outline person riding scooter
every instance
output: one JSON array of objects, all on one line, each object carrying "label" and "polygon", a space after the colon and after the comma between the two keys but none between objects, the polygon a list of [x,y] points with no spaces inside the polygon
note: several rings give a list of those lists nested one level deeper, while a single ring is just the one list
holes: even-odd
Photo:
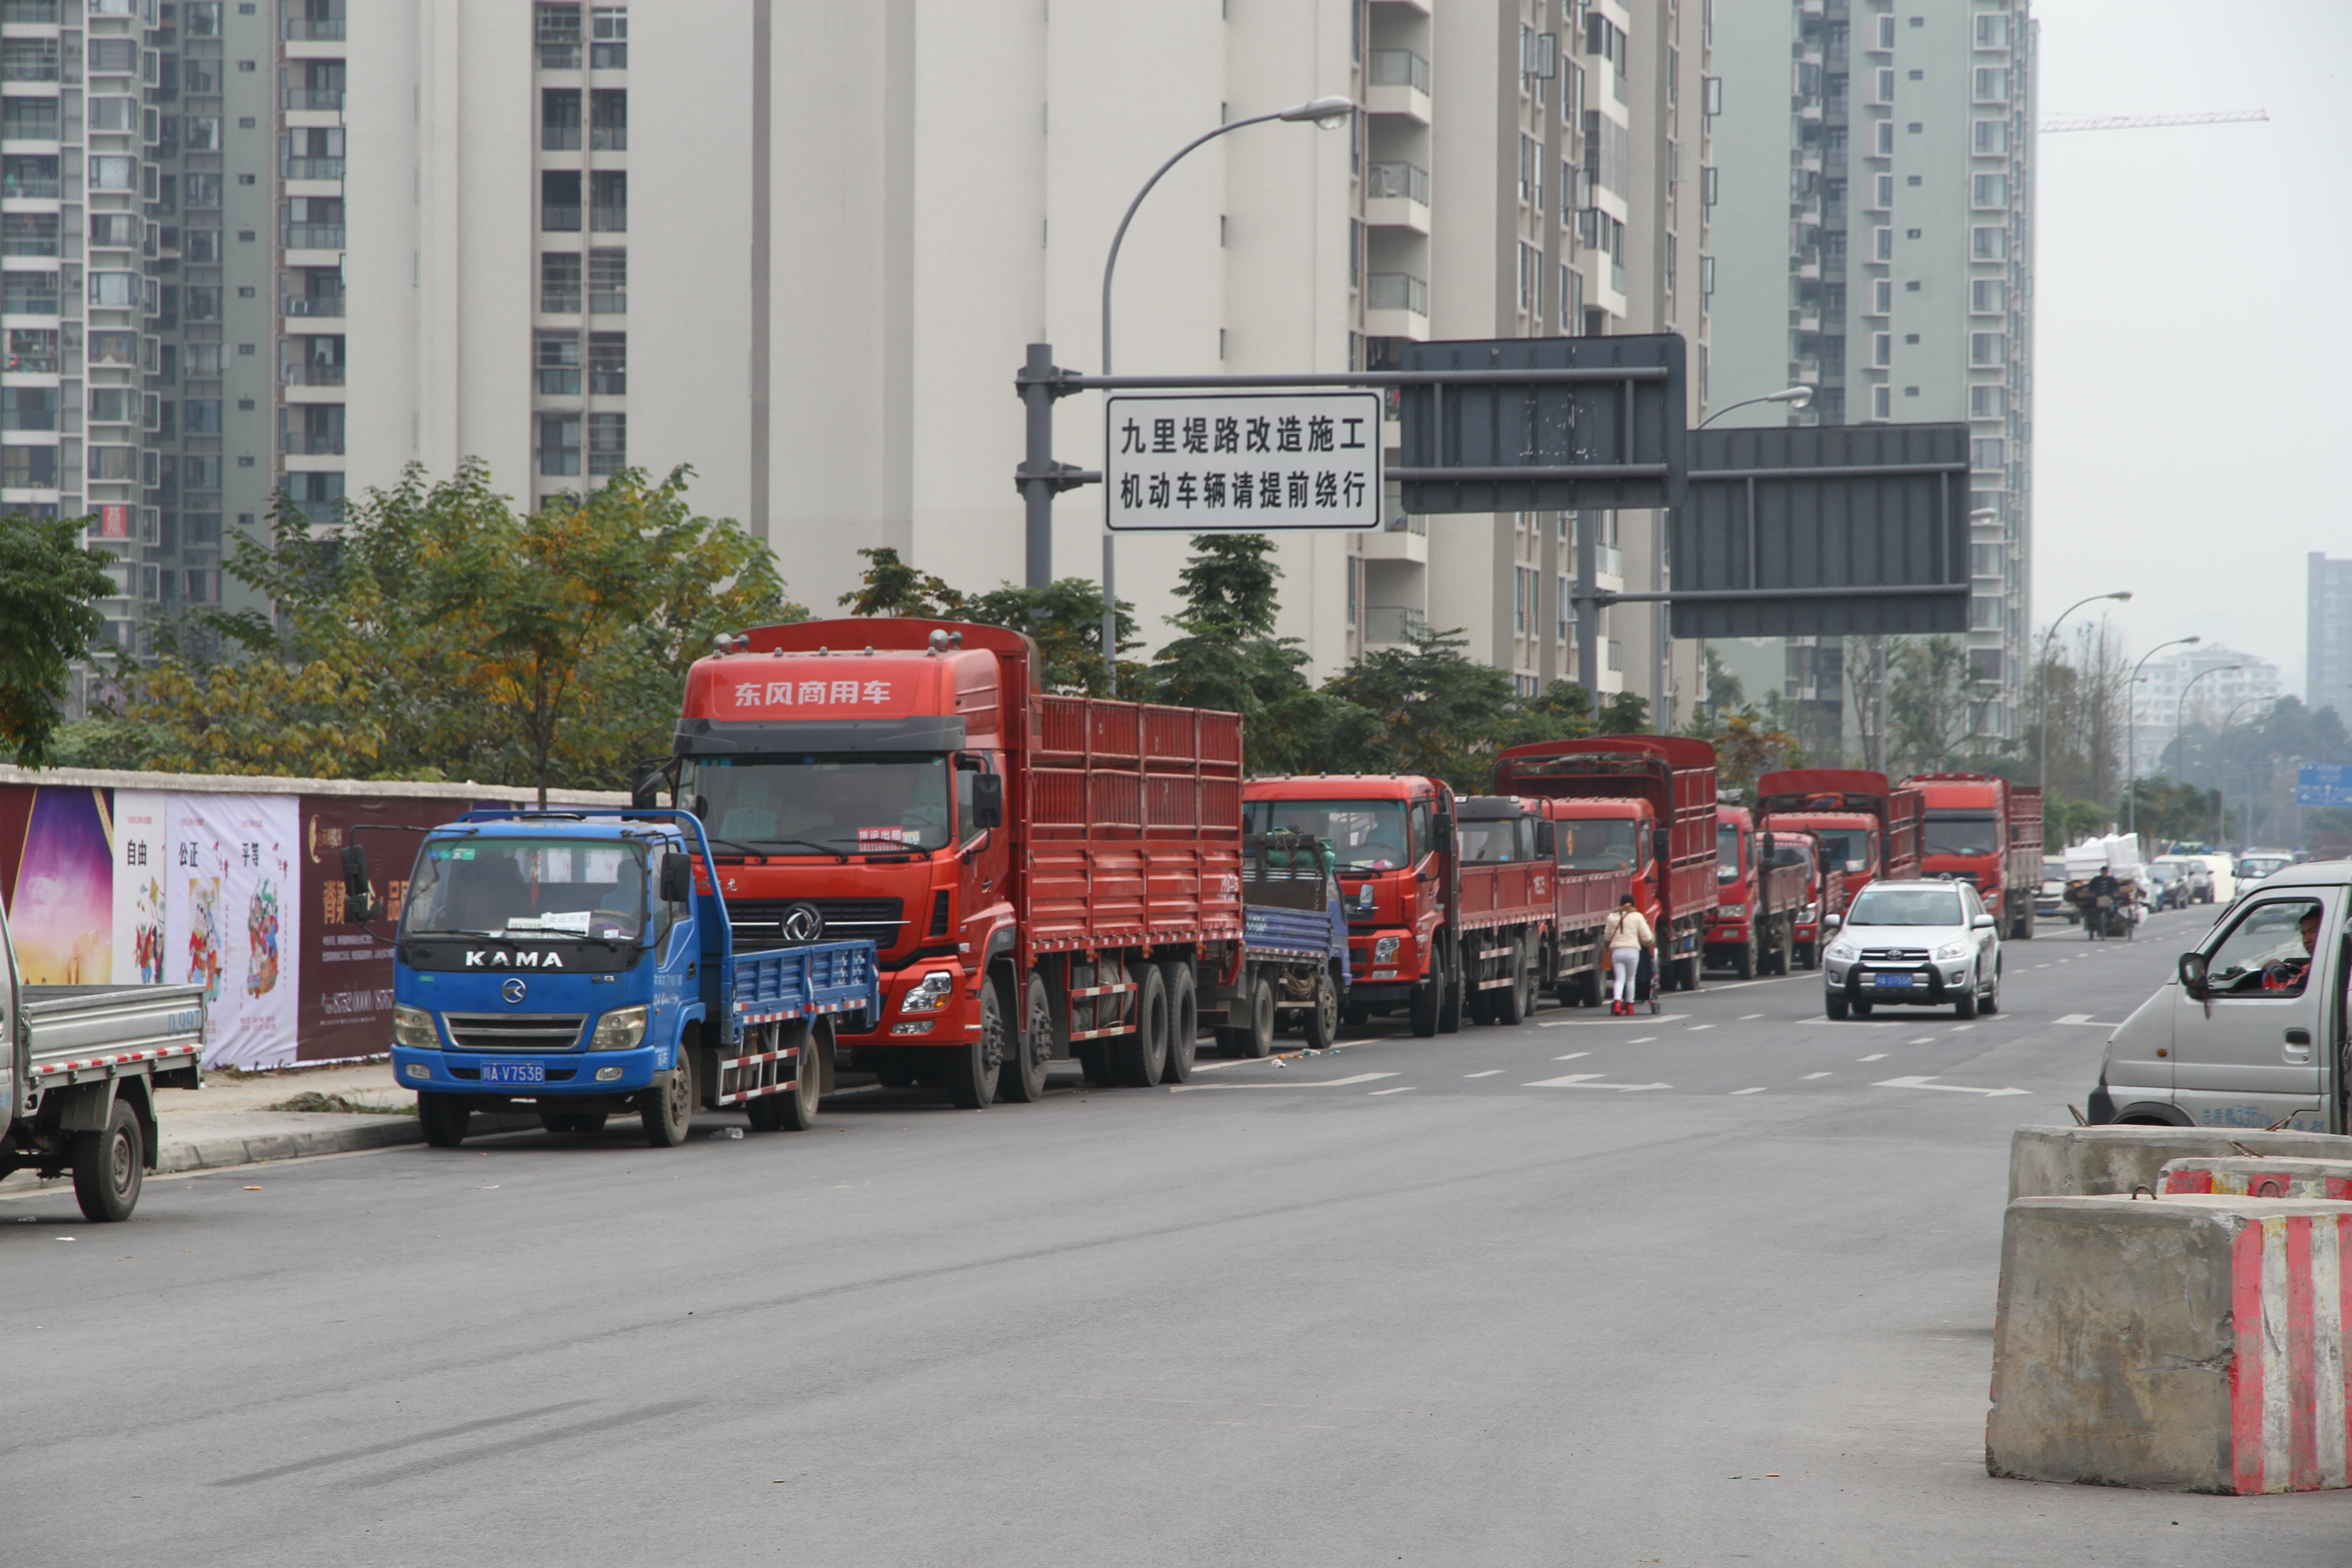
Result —
[{"label": "person riding scooter", "polygon": [[2084,886],[2082,901],[2087,935],[2095,939],[2115,935],[2120,900],[2120,885],[2109,871],[2102,869]]}]

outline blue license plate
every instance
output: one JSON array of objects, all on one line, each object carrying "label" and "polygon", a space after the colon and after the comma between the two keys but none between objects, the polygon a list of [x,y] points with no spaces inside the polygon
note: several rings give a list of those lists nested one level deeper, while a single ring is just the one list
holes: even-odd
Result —
[{"label": "blue license plate", "polygon": [[509,1084],[543,1084],[547,1081],[544,1064],[539,1061],[494,1061],[484,1063],[481,1069],[484,1083]]},{"label": "blue license plate", "polygon": [[1878,974],[1872,977],[1875,989],[1909,989],[1914,987],[1915,976],[1906,973],[1903,974]]}]

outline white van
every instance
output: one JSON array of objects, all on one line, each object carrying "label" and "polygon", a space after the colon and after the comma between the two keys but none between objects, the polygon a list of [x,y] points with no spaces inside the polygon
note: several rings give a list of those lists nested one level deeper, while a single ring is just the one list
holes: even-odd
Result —
[{"label": "white van", "polygon": [[2280,1123],[2308,1131],[2342,1131],[2347,979],[2351,981],[2352,861],[2287,866],[2245,891],[2191,951],[2180,955],[2175,976],[2114,1031],[2088,1110],[2095,1123],[2262,1128]]}]

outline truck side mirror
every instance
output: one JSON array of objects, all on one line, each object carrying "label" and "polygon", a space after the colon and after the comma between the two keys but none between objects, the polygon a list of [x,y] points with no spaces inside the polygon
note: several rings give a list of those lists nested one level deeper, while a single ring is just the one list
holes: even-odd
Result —
[{"label": "truck side mirror", "polygon": [[978,773],[972,776],[972,828],[988,829],[1003,826],[1004,818],[1003,776],[993,773]]},{"label": "truck side mirror", "polygon": [[1455,820],[1452,816],[1441,815],[1432,818],[1432,853],[1453,854],[1456,848]]},{"label": "truck side mirror", "polygon": [[373,892],[365,849],[355,844],[342,847],[341,854],[345,887],[345,912],[351,923],[365,925],[376,917],[376,901]]},{"label": "truck side mirror", "polygon": [[664,902],[675,905],[689,904],[694,895],[693,861],[688,854],[673,850],[665,853],[659,870],[659,893]]},{"label": "truck side mirror", "polygon": [[666,763],[647,762],[635,764],[631,769],[629,790],[632,808],[643,810],[658,808],[659,803],[659,786],[664,778]]},{"label": "truck side mirror", "polygon": [[1554,858],[1556,851],[1556,834],[1555,826],[1550,820],[1538,820],[1536,825],[1536,853],[1538,858],[1549,859]]},{"label": "truck side mirror", "polygon": [[2206,994],[2209,984],[2208,960],[2204,954],[2189,951],[2179,955],[2178,962],[2178,974],[2184,989],[2191,997],[2203,998]]},{"label": "truck side mirror", "polygon": [[1671,837],[1669,828],[1661,826],[1653,830],[1652,850],[1654,858],[1662,862],[1670,862],[1672,858]]}]

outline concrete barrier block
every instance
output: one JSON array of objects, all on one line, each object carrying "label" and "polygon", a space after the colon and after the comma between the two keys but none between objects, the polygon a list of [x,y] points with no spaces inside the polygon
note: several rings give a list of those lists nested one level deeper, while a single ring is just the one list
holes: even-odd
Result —
[{"label": "concrete barrier block", "polygon": [[2101,1125],[2085,1127],[2024,1126],[2013,1134],[2009,1198],[2048,1195],[2127,1194],[2137,1186],[2154,1187],[2163,1163],[2183,1158],[2276,1157],[2352,1160],[2352,1137],[2324,1133],[2221,1129]]},{"label": "concrete barrier block", "polygon": [[1993,1476],[2231,1494],[2347,1487],[2347,1423],[2344,1307],[2352,1295],[2352,1207],[2326,1202],[2187,1194],[2158,1201],[2098,1196],[2027,1197],[2006,1210],[1986,1466]]},{"label": "concrete barrier block", "polygon": [[2167,1162],[2161,1168],[2154,1189],[2160,1195],[2210,1194],[2352,1202],[2352,1158],[2326,1160],[2242,1157],[2221,1159],[2200,1156]]}]

